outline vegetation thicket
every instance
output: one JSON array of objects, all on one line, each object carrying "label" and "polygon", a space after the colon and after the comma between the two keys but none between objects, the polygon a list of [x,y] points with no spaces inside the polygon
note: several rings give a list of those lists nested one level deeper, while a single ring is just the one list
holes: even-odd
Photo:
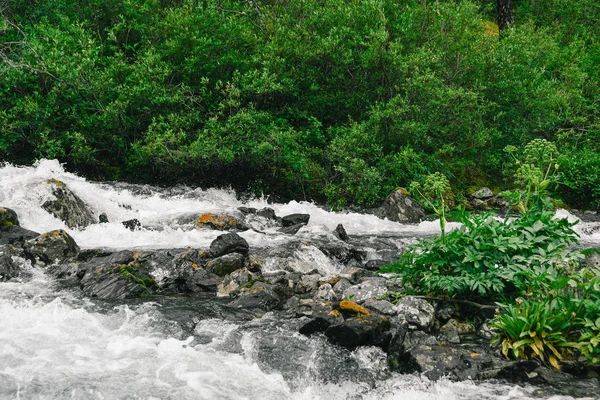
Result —
[{"label": "vegetation thicket", "polygon": [[[501,342],[503,355],[518,358],[538,358],[557,368],[562,360],[581,355],[591,364],[600,363],[600,270],[598,266],[581,264],[586,251],[573,250],[570,245],[577,244],[577,235],[572,228],[574,224],[565,219],[555,218],[547,190],[558,176],[555,160],[558,155],[556,147],[545,139],[534,139],[520,153],[511,147],[507,149],[515,159],[513,176],[518,188],[504,196],[512,200],[512,206],[521,212],[518,216],[499,218],[493,213],[472,215],[462,210],[455,214],[462,227],[437,237],[422,239],[406,251],[398,261],[385,267],[381,271],[400,275],[409,291],[436,296],[498,304],[500,311],[491,323],[498,333],[494,341]],[[429,181],[445,182],[439,173],[428,177]],[[432,203],[439,195],[420,192]]]},{"label": "vegetation thicket", "polygon": [[574,206],[596,207],[600,199],[600,102],[600,7],[596,0],[545,0],[516,2],[513,10],[514,22],[498,32],[495,0],[334,0],[323,2],[308,0],[89,0],[4,0],[0,6],[0,157],[6,161],[25,165],[41,158],[58,158],[70,168],[95,179],[122,179],[166,184],[180,182],[197,185],[229,184],[238,189],[327,201],[335,207],[349,204],[374,205],[398,186],[441,170],[459,191],[470,185],[502,185],[502,165],[510,159],[502,150],[509,144],[518,148],[538,137],[556,142],[561,152],[562,196]]}]

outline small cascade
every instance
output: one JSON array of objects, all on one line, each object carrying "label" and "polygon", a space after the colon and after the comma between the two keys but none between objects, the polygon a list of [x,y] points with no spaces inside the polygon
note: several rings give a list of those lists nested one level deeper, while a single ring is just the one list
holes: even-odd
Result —
[{"label": "small cascade", "polygon": [[[22,228],[41,233],[62,229],[80,246],[83,256],[56,273],[56,265],[33,266],[29,259],[15,257],[22,273],[19,277],[0,284],[0,398],[145,399],[362,399],[479,399],[539,399],[564,393],[533,386],[508,384],[497,381],[454,381],[444,378],[434,381],[418,374],[401,374],[390,371],[383,348],[371,345],[345,346],[333,345],[325,329],[303,334],[318,311],[317,300],[339,308],[340,300],[393,290],[394,286],[364,266],[369,262],[388,263],[418,237],[439,233],[438,220],[411,225],[384,220],[368,214],[329,211],[310,202],[270,203],[265,197],[241,201],[232,190],[190,188],[183,186],[164,188],[133,184],[92,182],[66,171],[57,160],[41,160],[31,167],[18,167],[6,164],[0,167],[0,204],[17,212]],[[131,275],[131,268],[145,268],[155,281],[169,280],[174,267],[188,282],[170,281],[172,291],[149,297],[123,298],[97,298],[86,294],[78,274],[87,263],[94,266],[93,277],[105,269]],[[53,197],[50,180],[61,182],[84,202],[98,222],[81,228],[71,228],[41,206]],[[233,257],[219,254],[199,268],[217,237],[228,232],[197,225],[203,215],[232,218],[246,226],[232,230],[247,243],[251,253]],[[278,220],[247,212],[270,208],[278,218],[292,214],[309,214],[310,220],[295,234],[283,234]],[[581,241],[600,247],[600,222],[581,222],[575,226]],[[279,301],[277,310],[244,311],[236,302],[245,293],[256,294],[256,302]],[[205,267],[205,279],[216,279],[210,291],[176,292],[177,287],[195,284],[193,272]],[[558,399],[593,399],[574,383],[568,397],[551,397]],[[344,242],[332,233],[340,223],[351,238]],[[577,218],[561,209],[556,217]],[[323,314],[334,318],[338,310],[327,309]],[[276,285],[287,293],[286,297],[271,288]],[[126,226],[121,222],[134,220],[140,223]],[[99,223],[100,214],[105,214],[108,222]],[[358,315],[369,314],[357,305]],[[232,302],[228,293],[241,295]],[[448,230],[459,226],[449,223]]]}]

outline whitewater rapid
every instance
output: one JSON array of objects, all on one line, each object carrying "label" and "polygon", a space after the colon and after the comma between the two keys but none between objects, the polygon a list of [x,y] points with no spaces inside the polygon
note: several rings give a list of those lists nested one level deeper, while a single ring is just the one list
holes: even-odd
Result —
[{"label": "whitewater rapid", "polygon": [[[536,388],[489,382],[451,382],[447,380],[432,382],[420,376],[389,373],[378,349],[360,349],[350,354],[336,354],[322,337],[308,338],[300,336],[293,339],[303,347],[302,353],[309,365],[297,372],[284,367],[281,361],[260,359],[258,344],[262,334],[260,329],[246,329],[238,323],[201,315],[191,335],[171,317],[168,303],[135,301],[122,303],[88,299],[72,289],[63,289],[47,275],[24,262],[23,267],[33,275],[29,280],[0,282],[0,399],[340,399],[444,399],[573,399],[568,396],[545,396]],[[207,247],[215,237],[214,231],[184,228],[173,223],[179,216],[196,212],[233,213],[241,206],[258,208],[272,207],[278,215],[305,213],[312,215],[310,221],[297,235],[327,237],[340,222],[350,235],[375,235],[404,238],[435,233],[438,228],[437,222],[425,222],[418,225],[404,225],[356,213],[334,213],[309,202],[270,203],[264,197],[241,202],[231,190],[183,188],[159,189],[147,186],[92,182],[68,172],[55,160],[43,160],[30,167],[2,166],[0,170],[0,205],[15,210],[23,227],[40,233],[55,229],[65,229],[82,248],[106,247],[111,249]],[[52,198],[50,186],[45,183],[52,178],[62,181],[89,205],[96,217],[105,212],[110,223],[92,225],[84,229],[71,229],[41,208],[41,204]],[[250,231],[241,233],[252,247],[271,246],[285,239],[267,229],[265,235]],[[336,361],[351,360],[356,366],[356,375],[372,376],[367,380],[348,372],[338,381],[323,378],[323,371],[337,369]],[[587,241],[600,241],[600,233],[584,225],[578,228]],[[119,222],[137,218],[144,228],[132,232]],[[307,246],[305,257],[309,263],[325,262]],[[272,331],[275,339],[295,334],[277,325]],[[323,359],[325,353],[334,360]],[[325,265],[330,270],[337,266]]]}]

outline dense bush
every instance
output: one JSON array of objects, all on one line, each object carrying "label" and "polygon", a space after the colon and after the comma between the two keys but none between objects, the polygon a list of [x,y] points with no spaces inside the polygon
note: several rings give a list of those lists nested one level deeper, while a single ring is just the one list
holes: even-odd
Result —
[{"label": "dense bush", "polygon": [[560,161],[564,177],[563,195],[569,200],[581,200],[579,206],[598,205],[600,178],[590,171],[599,157],[600,71],[600,36],[596,22],[600,16],[594,0],[521,2],[515,5],[515,25],[498,35],[493,2],[392,0],[315,2],[307,0],[268,1],[124,0],[39,0],[31,3],[10,0],[2,4],[0,30],[0,157],[6,161],[29,164],[39,157],[58,158],[69,167],[94,178],[157,181],[164,184],[182,182],[199,185],[219,184],[301,198],[325,199],[332,205],[352,204],[375,205],[393,189],[438,170],[446,174],[458,190],[473,184],[501,184],[506,145],[522,146],[534,138],[556,140],[565,157]]}]

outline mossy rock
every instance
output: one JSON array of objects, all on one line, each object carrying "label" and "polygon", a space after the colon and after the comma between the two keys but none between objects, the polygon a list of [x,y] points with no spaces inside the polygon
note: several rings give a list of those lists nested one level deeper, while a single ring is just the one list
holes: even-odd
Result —
[{"label": "mossy rock", "polygon": [[0,207],[0,226],[20,226],[20,224],[16,212],[11,209],[3,207]]}]

